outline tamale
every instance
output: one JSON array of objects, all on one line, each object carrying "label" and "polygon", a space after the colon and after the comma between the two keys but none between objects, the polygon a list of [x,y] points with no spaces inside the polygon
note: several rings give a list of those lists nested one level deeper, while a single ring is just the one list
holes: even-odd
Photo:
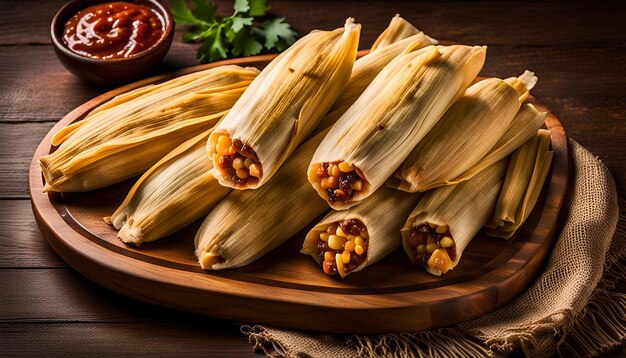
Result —
[{"label": "tamale", "polygon": [[334,209],[343,210],[355,205],[379,188],[404,160],[415,146],[437,122],[453,102],[464,93],[484,64],[486,47],[457,46],[439,47],[430,46],[423,49],[402,54],[385,67],[359,98],[338,120],[317,150],[308,169],[308,176],[313,187]]},{"label": "tamale", "polygon": [[[502,80],[495,78],[486,79],[473,84],[450,108],[427,135],[418,144],[396,172],[395,176],[388,180],[387,185],[409,192],[425,191],[432,188],[455,183],[457,178],[475,165],[488,154],[511,127],[514,119],[527,119],[522,116],[516,116],[523,101],[528,97],[529,91],[535,84],[537,79],[532,72],[526,71],[523,75]],[[542,123],[536,121],[526,121],[525,133],[534,134]],[[497,161],[510,153],[500,152]]]},{"label": "tamale", "polygon": [[111,217],[104,219],[118,230],[118,237],[125,243],[137,246],[145,242],[150,242],[164,237],[175,232],[206,214],[213,206],[232,189],[220,186],[210,171],[212,163],[206,155],[205,145],[212,128],[180,145],[147,171],[135,184],[124,201]]},{"label": "tamale", "polygon": [[97,108],[84,119],[61,130],[53,137],[52,144],[60,146],[52,153],[38,159],[46,182],[44,191],[87,191],[110,185],[138,175],[143,172],[180,144],[214,126],[234,104],[258,73],[257,69],[234,66],[222,66],[180,77],[157,85],[150,85],[117,97]]},{"label": "tamale", "polygon": [[236,189],[255,189],[267,182],[286,159],[312,132],[338,97],[348,81],[357,53],[360,31],[360,26],[350,18],[342,29],[331,31],[315,31],[302,38],[273,60],[252,83],[211,135],[207,144],[207,151],[214,164],[213,171],[221,184]]},{"label": "tamale", "polygon": [[401,230],[403,248],[413,263],[426,268],[427,272],[438,276],[447,272],[457,265],[465,248],[492,215],[503,181],[507,166],[507,160],[503,159],[491,165],[471,178],[458,184],[440,187],[426,192],[406,221],[405,225]]},{"label": "tamale", "polygon": [[299,147],[267,184],[255,190],[234,190],[214,207],[202,224],[195,237],[196,255],[202,268],[208,270],[217,270],[244,266],[258,259],[294,235],[301,229],[326,210],[327,206],[309,185],[304,173],[314,151],[327,131],[322,131]]},{"label": "tamale", "polygon": [[540,129],[537,134],[514,152],[511,157],[503,187],[497,202],[493,218],[487,224],[487,234],[491,236],[510,238],[529,216],[536,203],[550,168],[553,152],[549,150],[550,144],[550,134],[548,130]]},{"label": "tamale", "polygon": [[[111,219],[116,222],[116,228],[129,227],[119,234],[123,241],[137,244],[141,242],[157,240],[181,227],[189,224],[210,211],[215,204],[214,194],[207,194],[205,199],[205,192],[222,192],[214,188],[218,180],[211,175],[197,175],[203,168],[212,167],[212,160],[205,154],[193,150],[180,151],[169,159],[161,161],[139,180],[142,184],[137,184]],[[428,40],[424,34],[419,33],[408,38],[410,42],[403,42],[401,47],[391,43],[372,52],[357,60],[349,82],[338,100],[349,105],[333,107],[336,113],[348,108],[365,89],[369,83],[367,79],[372,79],[391,59],[399,54],[409,45],[414,47],[426,46]],[[342,113],[338,115],[327,114],[318,126],[322,129],[331,126]],[[396,24],[401,20],[396,19],[393,31],[385,31],[385,35],[399,39],[394,31],[404,31]],[[180,193],[172,189],[178,186],[190,189]],[[137,216],[143,219],[125,223],[130,218]],[[172,213],[173,206],[177,208],[178,212]],[[413,26],[402,20],[406,27]],[[171,166],[176,166],[174,170],[167,169]],[[164,175],[169,172],[175,172],[175,174]],[[130,232],[134,233],[132,237],[128,236]],[[155,175],[156,171],[163,174]],[[230,190],[224,186],[220,188]],[[178,178],[184,178],[183,182]]]},{"label": "tamale", "polygon": [[314,227],[309,231],[302,246],[301,253],[311,255],[322,267],[326,274],[339,274],[342,278],[352,273],[359,271],[383,258],[402,245],[400,231],[407,216],[415,206],[422,193],[410,194],[382,187],[358,205],[344,211],[332,211]]}]

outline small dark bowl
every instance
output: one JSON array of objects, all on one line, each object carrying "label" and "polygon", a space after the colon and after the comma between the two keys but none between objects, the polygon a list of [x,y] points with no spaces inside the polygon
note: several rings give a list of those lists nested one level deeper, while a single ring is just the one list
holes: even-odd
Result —
[{"label": "small dark bowl", "polygon": [[62,39],[65,22],[79,11],[95,4],[111,2],[116,0],[73,0],[62,7],[55,15],[51,23],[50,31],[51,39],[57,57],[67,70],[88,82],[103,86],[110,86],[129,82],[137,79],[149,73],[154,67],[160,63],[168,51],[174,35],[174,24],[172,16],[167,7],[160,0],[123,0],[148,6],[154,9],[163,17],[165,24],[164,34],[151,48],[127,58],[102,60],[85,57],[75,53],[66,47]]}]

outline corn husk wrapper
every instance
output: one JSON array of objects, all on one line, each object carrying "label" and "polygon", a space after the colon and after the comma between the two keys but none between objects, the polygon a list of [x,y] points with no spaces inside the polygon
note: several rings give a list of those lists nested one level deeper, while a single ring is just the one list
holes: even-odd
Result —
[{"label": "corn husk wrapper", "polygon": [[317,247],[320,232],[325,232],[330,224],[350,219],[358,219],[366,226],[369,238],[365,261],[353,270],[347,273],[342,269],[342,265],[338,265],[338,273],[342,278],[352,273],[357,272],[387,256],[401,245],[401,236],[399,232],[405,222],[407,216],[415,206],[422,195],[421,193],[410,194],[382,187],[359,205],[343,211],[332,211],[308,232],[300,253],[311,255],[320,265]]},{"label": "corn husk wrapper", "polygon": [[[415,146],[437,122],[453,102],[464,93],[484,64],[486,47],[452,46],[439,48],[431,46],[415,51],[410,51],[397,57],[381,72],[359,98],[334,125],[314,155],[308,170],[314,171],[317,165],[326,162],[334,163],[345,161],[356,167],[358,173],[366,182],[361,191],[357,192],[348,201],[328,203],[333,209],[344,210],[356,204],[370,195],[384,183],[408,155]],[[328,197],[317,180],[310,180],[313,186],[324,199]]]},{"label": "corn husk wrapper", "polygon": [[222,176],[218,163],[214,163],[213,172],[222,185],[238,189],[255,189],[266,183],[285,160],[313,131],[338,97],[350,78],[352,67],[356,58],[361,25],[353,23],[353,19],[348,19],[344,28],[331,31],[315,31],[302,38],[271,62],[254,81],[211,135],[206,149],[210,157],[216,152],[215,144],[220,136],[226,134],[231,140],[238,139],[249,146],[254,150],[262,168],[262,174],[258,181],[241,186],[234,184],[231,178]]},{"label": "corn husk wrapper", "polygon": [[294,235],[327,209],[327,205],[308,184],[304,173],[312,155],[327,131],[323,131],[300,146],[274,177],[267,184],[256,190],[233,191],[214,207],[202,224],[195,238],[196,255],[202,268],[208,270],[218,270],[243,266],[255,261]]},{"label": "corn husk wrapper", "polygon": [[224,116],[256,76],[259,70],[235,66],[223,66],[187,75],[158,85],[150,85],[119,96],[92,111],[86,118],[59,131],[52,139],[52,143],[59,146],[56,151],[39,159],[46,184],[43,191],[87,191],[110,185],[138,175],[143,172],[180,144],[212,127]]},{"label": "corn husk wrapper", "polygon": [[[503,159],[491,165],[471,178],[458,184],[440,187],[426,192],[406,221],[401,231],[403,246],[410,258],[415,257],[415,253],[407,242],[407,238],[414,224],[419,225],[426,223],[449,227],[450,233],[456,245],[456,258],[452,263],[450,270],[457,265],[465,248],[487,221],[492,214],[503,182],[507,166],[507,160]],[[428,267],[427,272],[438,276],[445,273],[434,267]]]},{"label": "corn husk wrapper", "polygon": [[[117,229],[122,229],[118,236],[125,242],[137,245],[144,242],[157,240],[191,223],[204,215],[208,214],[215,204],[216,197],[223,192],[225,196],[231,189],[221,186],[216,189],[217,181],[210,173],[198,174],[203,170],[212,167],[212,162],[203,150],[202,153],[196,150],[198,136],[182,145],[185,149],[177,150],[158,163],[143,176],[130,192],[124,202],[109,220],[114,222]],[[373,78],[391,59],[401,53],[409,43],[415,42],[414,47],[423,42],[424,35],[420,33],[410,38],[411,42],[404,42],[401,47],[390,44],[366,55],[355,62],[355,70],[346,87],[349,91],[343,91],[340,97],[344,103],[352,103],[368,85],[367,78]],[[320,124],[327,123],[326,128],[334,123],[333,116],[327,115]],[[393,32],[386,31],[387,36],[392,36]],[[395,29],[403,30],[396,25]],[[413,26],[404,21],[407,26]],[[338,106],[337,111],[342,109]],[[171,211],[176,208],[176,212]]]},{"label": "corn husk wrapper", "polygon": [[[421,32],[397,13],[392,19],[386,29],[380,34],[371,47],[369,51],[376,51],[376,50],[399,42],[407,38],[409,38]],[[428,37],[426,42],[430,42],[432,44],[438,43],[438,41]]]},{"label": "corn husk wrapper", "polygon": [[[535,85],[537,78],[532,72],[526,71],[522,76],[509,78],[505,80],[494,78],[486,79],[474,84],[453,105],[427,135],[414,149],[387,184],[405,191],[412,192],[424,191],[444,185],[454,184],[456,179],[486,156],[507,131],[516,117],[522,102],[528,97],[529,91]],[[539,127],[529,126],[535,133]]]},{"label": "corn husk wrapper", "polygon": [[220,200],[232,189],[221,186],[211,173],[212,163],[206,155],[205,145],[211,129],[187,141],[171,152],[146,172],[135,184],[124,201],[111,217],[104,219],[119,230],[118,237],[125,243],[137,246],[143,243],[157,240],[175,232],[205,215]]},{"label": "corn husk wrapper", "polygon": [[536,136],[532,138],[514,152],[511,157],[503,187],[497,202],[493,218],[487,224],[487,235],[509,239],[529,216],[536,203],[550,168],[553,152],[549,150],[550,144],[550,134],[548,130],[541,129]]},{"label": "corn husk wrapper", "polygon": [[397,56],[406,51],[415,51],[430,45],[436,45],[438,41],[421,32],[397,14],[391,21],[389,26],[378,38],[368,54],[358,59],[355,63],[348,83],[337,100],[333,105],[326,116],[320,122],[317,128],[327,128],[333,125],[359,97],[367,87],[383,69],[387,65]]}]

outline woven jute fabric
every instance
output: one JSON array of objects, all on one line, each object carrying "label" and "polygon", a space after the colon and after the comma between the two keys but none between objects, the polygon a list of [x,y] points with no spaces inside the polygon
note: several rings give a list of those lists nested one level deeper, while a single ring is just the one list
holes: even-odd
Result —
[{"label": "woven jute fabric", "polygon": [[544,270],[527,290],[503,307],[478,319],[447,328],[425,332],[368,336],[351,336],[329,335],[286,330],[262,326],[242,326],[242,332],[248,335],[253,348],[269,356],[292,357],[416,356],[431,357],[462,357],[491,356],[496,351],[518,350],[531,357],[558,355],[569,357],[597,355],[620,344],[626,336],[626,294],[613,291],[614,284],[626,276],[626,228],[625,201],[618,198],[614,182],[608,170],[597,157],[572,140],[570,144],[574,169],[563,210],[566,214],[565,222]]}]

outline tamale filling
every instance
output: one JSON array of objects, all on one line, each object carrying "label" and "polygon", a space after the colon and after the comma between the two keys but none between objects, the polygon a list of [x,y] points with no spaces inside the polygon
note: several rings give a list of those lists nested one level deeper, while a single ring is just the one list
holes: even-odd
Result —
[{"label": "tamale filling", "polygon": [[262,176],[262,167],[255,151],[249,145],[245,144],[239,139],[231,140],[228,135],[224,134],[218,137],[216,141],[211,143],[215,146],[215,152],[212,159],[215,166],[220,169],[220,174],[226,179],[231,180],[237,187],[243,187],[249,184],[256,184]]},{"label": "tamale filling", "polygon": [[326,274],[333,275],[339,273],[346,275],[362,265],[367,257],[368,239],[369,237],[365,226],[359,219],[347,219],[342,221],[329,224],[326,231],[320,231],[317,248],[319,260],[322,264],[323,269]]},{"label": "tamale filling", "polygon": [[332,203],[337,202],[344,202],[349,200],[357,192],[363,190],[368,183],[354,166],[344,161],[342,162],[331,163],[325,162],[311,167],[310,171],[316,179],[326,195],[325,199]]},{"label": "tamale filling", "polygon": [[456,258],[456,245],[448,227],[428,223],[418,224],[414,224],[411,229],[407,238],[407,243],[414,253],[412,260],[413,263],[426,268],[431,267],[439,270],[443,273],[447,272]]}]

